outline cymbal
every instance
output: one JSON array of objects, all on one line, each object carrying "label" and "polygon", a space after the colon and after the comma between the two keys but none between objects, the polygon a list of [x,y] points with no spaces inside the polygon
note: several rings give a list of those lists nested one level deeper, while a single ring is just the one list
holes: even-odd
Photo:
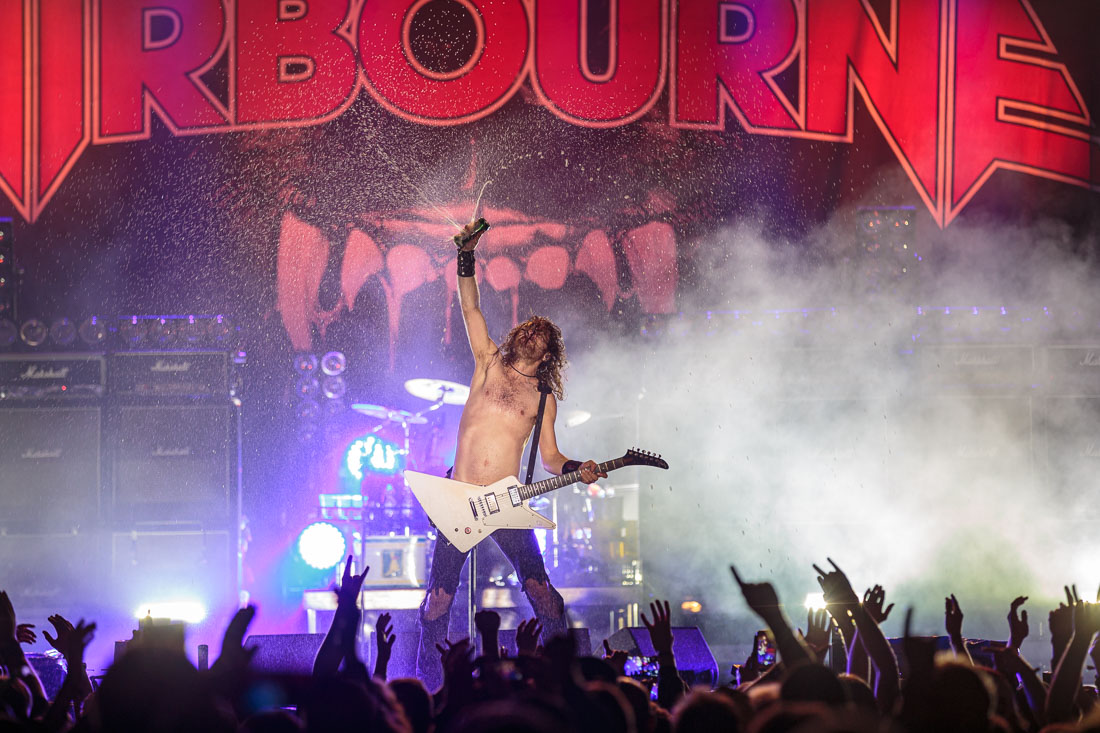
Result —
[{"label": "cymbal", "polygon": [[429,421],[425,417],[403,410],[399,410],[383,406],[363,403],[351,404],[351,409],[357,412],[377,419],[386,420],[398,423],[419,424],[425,424]]},{"label": "cymbal", "polygon": [[451,405],[464,405],[469,397],[469,387],[465,385],[440,379],[420,378],[407,380],[404,385],[407,392],[417,397],[433,402],[440,402]]}]

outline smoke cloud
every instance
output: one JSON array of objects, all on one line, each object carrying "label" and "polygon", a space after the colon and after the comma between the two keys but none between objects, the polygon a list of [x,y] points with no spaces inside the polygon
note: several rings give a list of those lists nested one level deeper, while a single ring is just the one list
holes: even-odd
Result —
[{"label": "smoke cloud", "polygon": [[1030,595],[1033,639],[1069,582],[1090,600],[1100,581],[1094,478],[1100,451],[1100,367],[1089,380],[1088,336],[1096,335],[1095,270],[1066,225],[1044,221],[1027,229],[957,224],[942,232],[930,224],[909,244],[915,252],[906,277],[868,279],[865,256],[854,241],[857,214],[849,211],[801,243],[777,242],[750,225],[732,226],[696,243],[695,287],[681,298],[680,313],[636,340],[615,342],[574,355],[565,410],[580,408],[594,413],[588,424],[558,432],[563,447],[601,459],[620,455],[628,444],[664,454],[671,469],[638,468],[612,474],[606,483],[628,497],[636,477],[647,596],[701,599],[706,616],[678,620],[692,626],[702,618],[732,620],[738,642],[750,639],[754,624],[727,567],[733,562],[745,579],[773,582],[794,623],[803,624],[805,594],[818,591],[813,563],[827,568],[829,556],[847,572],[857,592],[881,583],[899,607],[886,624],[887,635],[901,635],[904,606],[914,605],[917,631],[942,634],[943,597],[955,592],[967,617],[964,633],[971,638],[1005,638],[1007,605],[1016,595]]}]

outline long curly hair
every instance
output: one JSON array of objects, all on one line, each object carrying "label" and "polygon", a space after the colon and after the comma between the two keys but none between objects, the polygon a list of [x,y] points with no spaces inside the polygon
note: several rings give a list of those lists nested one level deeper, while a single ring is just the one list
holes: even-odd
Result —
[{"label": "long curly hair", "polygon": [[513,366],[519,356],[519,337],[529,329],[535,329],[546,336],[546,353],[550,356],[540,362],[536,370],[536,375],[541,383],[559,400],[564,399],[563,371],[567,363],[566,349],[560,328],[548,319],[540,316],[533,316],[512,329],[501,344],[500,351],[502,362],[507,366]]}]

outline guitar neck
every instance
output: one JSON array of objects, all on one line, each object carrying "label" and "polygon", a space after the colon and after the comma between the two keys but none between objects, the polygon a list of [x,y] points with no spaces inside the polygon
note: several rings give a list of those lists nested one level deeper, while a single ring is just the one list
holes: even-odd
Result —
[{"label": "guitar neck", "polygon": [[[573,471],[519,487],[519,494],[521,499],[526,500],[573,484],[581,481],[580,471]],[[628,465],[625,458],[619,458],[598,464],[598,471],[606,473]]]}]

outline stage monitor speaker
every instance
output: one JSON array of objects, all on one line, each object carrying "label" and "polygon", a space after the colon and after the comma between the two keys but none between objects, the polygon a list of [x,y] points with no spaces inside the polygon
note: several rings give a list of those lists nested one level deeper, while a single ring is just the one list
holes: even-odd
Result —
[{"label": "stage monitor speaker", "polygon": [[138,609],[142,604],[184,600],[201,603],[208,613],[237,606],[237,534],[226,530],[212,531],[144,531],[116,532],[111,535],[111,576],[114,598],[128,610]]},{"label": "stage monitor speaker", "polygon": [[[718,683],[718,666],[715,658],[698,627],[673,627],[673,652],[679,674],[689,685],[704,685],[712,687]],[[626,651],[629,655],[656,656],[648,630],[644,627],[629,627],[618,630],[610,637],[609,642],[612,649]]]},{"label": "stage monitor speaker", "polygon": [[235,411],[230,405],[199,405],[119,406],[112,409],[111,416],[116,426],[114,431],[112,515],[116,522],[178,522],[231,523],[236,521],[236,494],[234,478],[238,451]]},{"label": "stage monitor speaker", "polygon": [[52,613],[78,612],[93,618],[97,604],[107,605],[110,597],[103,592],[102,581],[100,545],[97,533],[67,533],[0,534],[0,578],[12,601],[14,607],[23,615],[33,615],[39,612]]},{"label": "stage monitor speaker", "polygon": [[264,673],[311,676],[316,655],[325,637],[324,633],[299,634],[253,635],[245,638],[244,648],[256,650],[251,665],[253,670]]},{"label": "stage monitor speaker", "polygon": [[0,407],[0,473],[4,488],[0,493],[0,525],[29,525],[50,531],[95,525],[98,517],[100,474],[100,409],[94,406],[63,406],[40,405],[32,407]]},{"label": "stage monitor speaker", "polygon": [[[579,628],[570,628],[569,632],[572,636],[576,644],[576,655],[581,656],[588,656],[592,654],[591,636],[588,628],[581,627]],[[516,629],[502,629],[499,633],[499,643],[505,649],[505,653],[509,656],[515,657],[518,653],[516,642]],[[544,643],[547,641],[544,637],[539,643]]]}]

